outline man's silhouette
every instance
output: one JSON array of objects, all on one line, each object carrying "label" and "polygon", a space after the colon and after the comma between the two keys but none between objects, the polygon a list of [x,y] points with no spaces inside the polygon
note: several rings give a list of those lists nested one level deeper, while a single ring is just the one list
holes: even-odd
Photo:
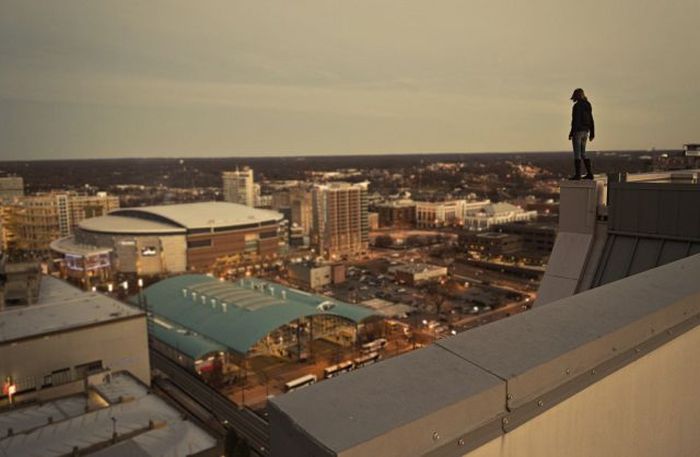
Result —
[{"label": "man's silhouette", "polygon": [[581,173],[581,161],[583,161],[587,173],[583,179],[593,179],[593,175],[591,162],[586,155],[586,146],[587,140],[593,141],[595,136],[594,123],[592,112],[592,107],[582,88],[576,88],[572,94],[571,99],[574,103],[572,111],[572,116],[571,129],[569,135],[569,140],[571,140],[573,145],[575,174],[568,179],[577,180],[582,179]]}]

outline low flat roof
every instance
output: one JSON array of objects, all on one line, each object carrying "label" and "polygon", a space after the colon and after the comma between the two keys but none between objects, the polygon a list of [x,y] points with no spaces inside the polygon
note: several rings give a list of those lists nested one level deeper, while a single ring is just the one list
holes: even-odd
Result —
[{"label": "low flat roof", "polygon": [[73,287],[58,279],[44,276],[41,283],[38,304],[0,312],[0,344],[66,330],[142,315],[142,311],[136,308],[96,292],[85,292]]},{"label": "low flat roof", "polygon": [[396,271],[415,274],[416,273],[431,271],[443,270],[447,270],[447,267],[436,265],[420,263],[408,263],[404,264],[393,266],[389,268],[389,271],[396,272]]},{"label": "low flat roof", "polygon": [[[111,381],[95,386],[97,393],[107,401],[110,405],[85,412],[86,400],[82,395],[16,409],[11,409],[0,414],[0,424],[12,424],[14,434],[7,437],[3,435],[0,439],[0,456],[37,456],[54,457],[70,455],[77,446],[79,455],[86,455],[89,448],[105,446],[88,455],[103,457],[129,456],[140,457],[162,456],[183,457],[216,447],[216,440],[191,422],[183,419],[180,412],[158,397],[148,393],[148,389],[125,372],[111,375]],[[115,426],[119,439],[130,433],[134,435],[112,445],[112,430]],[[154,427],[149,429],[149,421],[153,421]],[[119,396],[130,400],[120,402]]]},{"label": "low flat roof", "polygon": [[214,228],[263,223],[283,220],[283,215],[275,211],[264,210],[228,202],[213,201],[211,202],[202,202],[144,207],[124,208],[110,212],[110,216],[123,216],[129,218],[137,218],[166,223],[170,222],[175,225],[189,230],[201,228]]},{"label": "low flat roof", "polygon": [[112,213],[103,216],[85,219],[79,223],[79,227],[83,230],[92,232],[107,233],[149,234],[182,234],[187,233],[185,229],[173,223],[125,216],[119,216]]}]

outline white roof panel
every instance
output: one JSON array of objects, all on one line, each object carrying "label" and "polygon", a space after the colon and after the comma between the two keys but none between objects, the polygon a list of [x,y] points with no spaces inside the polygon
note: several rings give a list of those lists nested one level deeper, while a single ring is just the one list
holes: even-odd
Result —
[{"label": "white roof panel", "polygon": [[149,216],[170,221],[177,225],[188,229],[205,228],[213,228],[262,223],[282,220],[283,215],[275,211],[258,209],[234,203],[213,201],[214,202],[205,202],[119,209],[111,212],[110,215],[117,216],[127,216],[148,218]]},{"label": "white roof panel", "polygon": [[108,215],[85,219],[79,223],[79,227],[84,230],[93,232],[116,233],[143,234],[185,233],[184,229],[173,223],[164,222],[138,218],[114,215],[114,212]]}]

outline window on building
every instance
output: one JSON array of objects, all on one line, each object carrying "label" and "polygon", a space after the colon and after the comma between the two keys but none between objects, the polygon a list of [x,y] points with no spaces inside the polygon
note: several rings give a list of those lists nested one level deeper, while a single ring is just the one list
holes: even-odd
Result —
[{"label": "window on building", "polygon": [[210,239],[203,239],[199,240],[189,240],[187,243],[187,247],[190,248],[196,248],[211,247],[212,245],[212,240]]},{"label": "window on building", "polygon": [[103,364],[102,360],[98,360],[75,366],[75,370],[77,378],[80,379],[84,378],[93,373],[98,372],[103,370]]}]

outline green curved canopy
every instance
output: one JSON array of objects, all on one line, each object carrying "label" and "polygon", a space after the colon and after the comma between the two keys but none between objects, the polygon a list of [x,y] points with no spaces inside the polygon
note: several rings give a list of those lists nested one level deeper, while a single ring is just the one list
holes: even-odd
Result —
[{"label": "green curved canopy", "polygon": [[[222,281],[206,275],[183,275],[163,280],[146,288],[143,292],[151,310],[154,314],[195,332],[244,356],[255,343],[274,330],[297,319],[318,315],[336,316],[357,323],[377,314],[370,309],[290,288],[274,283],[254,278],[249,278],[233,282]],[[138,298],[134,297],[130,300],[136,304]]]}]

